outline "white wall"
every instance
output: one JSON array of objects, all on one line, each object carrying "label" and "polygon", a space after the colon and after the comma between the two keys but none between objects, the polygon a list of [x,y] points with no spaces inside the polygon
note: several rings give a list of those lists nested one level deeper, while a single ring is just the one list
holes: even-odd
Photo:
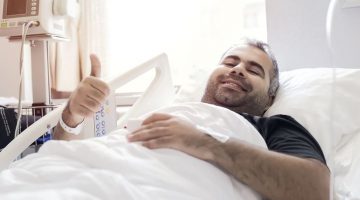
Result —
[{"label": "white wall", "polygon": [[9,97],[13,96],[14,97],[18,96],[19,70],[19,57],[20,45],[16,43],[9,43],[7,38],[0,38],[0,78],[1,82],[0,87],[0,96],[3,97]]},{"label": "white wall", "polygon": [[302,67],[327,67],[331,66],[331,55],[326,38],[326,21],[327,11],[330,0],[271,0],[266,3],[268,34],[268,42],[271,45],[278,60],[281,71]]},{"label": "white wall", "polygon": [[353,68],[360,68],[360,6],[359,2],[357,7],[353,7],[343,8],[346,0],[332,0],[330,8],[330,13],[335,13],[331,15],[331,22],[328,27],[328,31],[332,34],[330,36],[331,40],[332,54],[334,66],[340,67]]},{"label": "white wall", "polygon": [[[18,97],[19,82],[20,74],[19,60],[20,56],[20,48],[21,46],[19,42],[9,42],[7,38],[0,38],[0,97]],[[32,99],[31,90],[32,92],[30,64],[29,64],[31,60],[29,56],[30,56],[30,48],[27,44],[24,50],[25,55],[24,62],[24,75],[25,73],[23,88],[26,92],[26,96],[23,92],[23,99],[31,101]]]}]

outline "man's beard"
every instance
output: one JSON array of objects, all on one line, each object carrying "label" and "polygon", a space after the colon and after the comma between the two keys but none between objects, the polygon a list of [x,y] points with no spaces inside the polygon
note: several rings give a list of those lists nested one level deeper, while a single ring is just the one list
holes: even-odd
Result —
[{"label": "man's beard", "polygon": [[237,92],[239,91],[232,90],[228,88],[220,87],[220,80],[215,83],[209,81],[202,99],[202,102],[208,103],[224,107],[238,113],[247,113],[253,115],[261,116],[266,110],[269,104],[269,98],[267,92],[259,93],[261,92],[250,94],[251,90],[247,92],[243,91]]}]

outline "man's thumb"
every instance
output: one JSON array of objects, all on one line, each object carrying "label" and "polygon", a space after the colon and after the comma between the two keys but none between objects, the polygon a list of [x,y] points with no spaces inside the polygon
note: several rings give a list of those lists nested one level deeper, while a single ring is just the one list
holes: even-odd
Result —
[{"label": "man's thumb", "polygon": [[101,64],[99,59],[95,54],[91,54],[90,56],[91,64],[91,71],[90,75],[96,77],[100,77],[101,75]]}]

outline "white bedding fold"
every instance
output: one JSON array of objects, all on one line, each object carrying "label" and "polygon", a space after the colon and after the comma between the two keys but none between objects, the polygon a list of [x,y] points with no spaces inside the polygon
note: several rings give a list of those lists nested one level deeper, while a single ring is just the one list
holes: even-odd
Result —
[{"label": "white bedding fold", "polygon": [[[185,200],[190,199],[204,199],[209,200],[214,199],[259,199],[257,194],[216,167],[208,163],[178,151],[170,149],[149,150],[136,143],[128,143],[125,136],[129,132],[122,129],[107,136],[85,140],[68,142],[62,141],[51,141],[45,144],[37,154],[33,154],[12,164],[10,168],[0,173],[0,199],[22,199],[26,198],[43,199],[171,199]],[[208,104],[198,103],[187,103],[158,110],[157,112],[168,113],[186,118],[193,123],[206,128],[217,134],[224,134],[230,137],[235,137],[260,146],[266,148],[265,142],[255,128],[241,116],[226,109]]]}]

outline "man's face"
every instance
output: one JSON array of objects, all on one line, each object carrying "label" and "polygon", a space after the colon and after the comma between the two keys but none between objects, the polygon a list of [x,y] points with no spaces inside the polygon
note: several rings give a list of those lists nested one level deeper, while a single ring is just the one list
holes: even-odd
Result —
[{"label": "man's face", "polygon": [[270,73],[273,67],[272,62],[265,52],[253,46],[241,46],[229,50],[223,57],[218,68],[214,70],[210,77],[202,100],[203,102],[218,105],[227,108],[236,112],[243,112],[255,115],[262,115],[265,110],[271,105],[273,97],[269,97],[268,93],[270,82]]}]

